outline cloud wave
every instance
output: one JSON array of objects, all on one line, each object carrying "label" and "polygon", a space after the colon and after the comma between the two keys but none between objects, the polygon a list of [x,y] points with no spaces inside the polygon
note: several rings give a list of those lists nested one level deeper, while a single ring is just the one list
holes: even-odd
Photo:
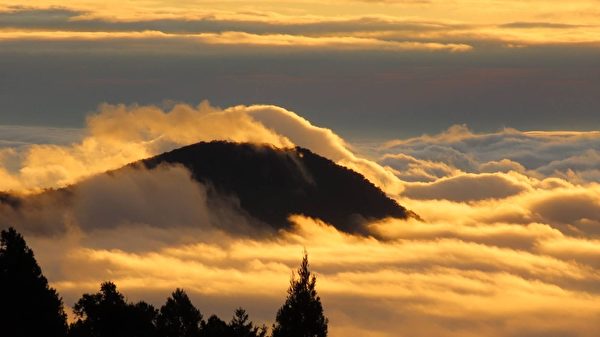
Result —
[{"label": "cloud wave", "polygon": [[179,147],[200,141],[223,140],[268,144],[278,147],[302,146],[361,173],[386,191],[397,193],[401,187],[399,181],[391,171],[372,161],[355,156],[341,138],[328,129],[317,127],[294,113],[279,107],[266,105],[240,106],[224,109],[213,107],[206,101],[195,107],[185,104],[177,104],[168,109],[152,106],[101,105],[97,113],[88,117],[86,130],[82,139],[69,145],[44,144],[31,144],[19,147],[7,147],[0,149],[0,191],[24,192],[65,186],[95,174],[118,168],[129,163]]}]

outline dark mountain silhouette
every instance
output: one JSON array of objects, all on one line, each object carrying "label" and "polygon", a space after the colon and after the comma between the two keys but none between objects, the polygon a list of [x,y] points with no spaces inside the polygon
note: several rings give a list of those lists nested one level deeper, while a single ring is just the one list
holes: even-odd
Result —
[{"label": "dark mountain silhouette", "polygon": [[[288,217],[294,213],[320,219],[343,231],[364,234],[368,233],[364,225],[367,220],[382,219],[387,217],[404,218],[416,215],[398,204],[360,174],[303,148],[278,149],[267,145],[215,141],[197,143],[130,164],[123,168],[105,173],[115,175],[132,168],[145,168],[151,170],[159,166],[173,164],[182,165],[190,171],[193,178],[207,187],[209,207],[217,209],[225,202],[257,221],[253,221],[259,226],[263,223],[277,229],[289,226]],[[48,191],[28,197],[14,196],[0,192],[0,204],[16,211],[41,208],[51,200],[53,204],[68,206],[76,195],[78,184],[69,187]],[[48,226],[38,225],[36,230],[43,230]]]},{"label": "dark mountain silhouette", "polygon": [[194,179],[211,187],[212,192],[222,195],[232,195],[238,198],[241,208],[254,217],[277,228],[286,227],[288,215],[300,214],[321,219],[346,232],[363,232],[362,224],[365,219],[380,219],[388,217],[405,218],[413,214],[398,204],[360,174],[339,165],[304,148],[278,149],[265,145],[215,141],[199,143],[180,148],[131,165],[142,165],[150,169],[166,163],[183,165],[190,170]]}]

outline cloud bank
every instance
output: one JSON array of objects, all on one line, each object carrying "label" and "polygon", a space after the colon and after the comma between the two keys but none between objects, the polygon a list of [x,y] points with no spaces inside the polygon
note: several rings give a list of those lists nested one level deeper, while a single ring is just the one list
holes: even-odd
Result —
[{"label": "cloud bank", "polygon": [[[323,8],[310,2],[266,2],[267,8],[233,2],[200,6],[194,3],[173,5],[165,2],[118,4],[109,5],[104,2],[91,1],[66,5],[62,2],[44,1],[33,6],[17,0],[0,5],[0,31],[0,39],[34,40],[61,39],[73,41],[100,38],[115,40],[132,38],[142,42],[150,37],[208,45],[226,44],[241,47],[271,46],[285,46],[298,50],[309,48],[324,49],[386,51],[398,52],[409,51],[439,51],[462,52],[473,50],[473,43],[481,47],[486,42],[507,47],[566,43],[573,44],[598,43],[600,34],[595,15],[588,13],[593,1],[580,1],[575,5],[548,4],[539,0],[537,5],[527,7],[529,12],[511,0],[502,2],[503,11],[490,11],[490,4],[429,1],[425,3],[410,1],[385,2],[385,6],[377,6],[361,1],[346,1],[334,2]],[[546,17],[547,21],[540,21],[539,17]],[[449,18],[448,13],[456,13]]]},{"label": "cloud bank", "polygon": [[[371,148],[368,158],[356,152],[362,145],[353,146],[331,130],[318,127],[293,112],[276,106],[238,106],[220,110],[205,103],[199,106],[177,105],[172,107],[105,105],[91,118],[81,139],[71,144],[6,146],[4,150],[5,187],[12,180],[16,190],[58,186],[86,178],[71,194],[62,195],[77,202],[65,210],[60,197],[34,199],[25,213],[12,213],[5,205],[0,211],[0,220],[24,231],[48,277],[70,306],[83,292],[94,291],[102,280],[113,279],[131,299],[143,298],[159,304],[176,287],[184,287],[205,314],[215,313],[227,317],[237,304],[246,307],[256,321],[269,323],[284,297],[291,269],[297,264],[305,246],[318,277],[318,286],[331,326],[331,335],[392,336],[596,336],[600,333],[600,189],[597,166],[592,164],[600,141],[598,132],[521,131],[508,129],[493,133],[476,133],[461,125],[440,134],[395,140]],[[370,236],[344,234],[321,220],[292,215],[293,227],[276,232],[264,230],[238,209],[234,199],[213,202],[207,198],[207,187],[193,182],[184,167],[165,167],[152,171],[127,171],[120,175],[93,175],[104,170],[187,143],[213,139],[266,143],[283,147],[300,145],[364,174],[403,205],[419,214],[423,220],[386,219],[368,224]]]},{"label": "cloud bank", "polygon": [[[389,141],[379,149],[384,153],[383,162],[390,166],[405,170],[407,160],[412,161],[412,165],[427,172],[437,165],[447,165],[451,166],[442,172],[437,171],[436,178],[457,174],[452,169],[470,173],[497,172],[507,172],[512,171],[539,178],[550,177],[558,177],[575,182],[598,182],[600,158],[597,148],[600,148],[600,132],[594,131],[585,132],[569,131],[536,131],[524,132],[513,129],[505,129],[494,133],[476,134],[463,125],[455,125],[444,132],[435,136],[426,135],[409,139]],[[422,181],[428,180],[416,176],[408,179]]]}]

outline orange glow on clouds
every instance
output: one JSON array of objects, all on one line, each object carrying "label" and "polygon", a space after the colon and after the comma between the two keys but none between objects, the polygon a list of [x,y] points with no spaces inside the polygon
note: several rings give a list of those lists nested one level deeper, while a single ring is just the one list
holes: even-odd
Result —
[{"label": "orange glow on clouds", "polygon": [[[353,332],[368,336],[396,336],[399,330],[413,336],[502,336],[567,331],[579,336],[597,336],[599,327],[596,319],[600,314],[600,229],[600,189],[593,166],[585,164],[597,155],[586,147],[600,140],[598,132],[525,132],[509,129],[491,134],[477,134],[460,125],[443,133],[387,142],[378,149],[384,153],[380,159],[366,159],[352,151],[352,146],[334,132],[317,126],[288,110],[274,106],[239,106],[220,110],[204,102],[198,106],[178,105],[166,110],[155,106],[104,105],[89,119],[84,139],[69,146],[41,145],[3,150],[3,189],[30,190],[68,184],[137,159],[200,140],[223,139],[271,144],[280,147],[299,145],[359,171],[424,220],[384,220],[368,224],[372,237],[348,235],[316,219],[292,216],[295,227],[275,233],[253,231],[243,216],[226,207],[217,210],[207,207],[204,187],[192,181],[187,171],[181,167],[94,177],[82,183],[74,208],[63,212],[49,200],[40,200],[33,212],[20,215],[0,212],[2,222],[12,223],[17,215],[21,224],[38,233],[55,233],[49,238],[42,234],[27,236],[50,280],[70,305],[84,291],[93,291],[102,280],[112,279],[131,296],[159,301],[175,287],[185,287],[200,304],[207,297],[223,305],[212,310],[228,312],[227,301],[233,297],[244,299],[240,304],[262,312],[274,312],[286,289],[290,269],[296,264],[303,246],[309,250],[334,337]],[[554,147],[580,150],[571,156],[534,169],[503,157],[504,146],[495,145],[518,138],[522,150],[557,156]],[[455,153],[449,160],[435,159],[426,151],[444,145],[468,146],[464,159]],[[107,211],[99,200],[110,194],[122,208]],[[474,155],[490,155],[489,147],[500,153],[486,161]],[[257,321],[272,321],[272,316],[257,316]],[[61,237],[60,250],[55,244],[57,234]],[[64,226],[68,231],[61,234],[57,227]],[[159,198],[146,190],[159,191]]]},{"label": "orange glow on clouds", "polygon": [[[330,321],[331,336],[428,337],[600,336],[600,132],[502,130],[486,133],[474,133],[465,125],[454,125],[443,133],[395,140],[367,147],[368,156],[332,130],[317,126],[290,110],[270,104],[219,108],[204,102],[196,106],[166,103],[165,107],[103,104],[87,120],[82,137],[65,145],[35,143],[0,146],[0,192],[33,194],[42,190],[80,183],[76,202],[69,209],[58,200],[41,197],[20,212],[0,203],[0,222],[22,229],[45,273],[70,307],[83,292],[96,291],[100,282],[111,279],[131,298],[160,303],[175,287],[185,287],[204,314],[228,315],[236,304],[248,308],[254,321],[270,322],[285,294],[291,268],[295,267],[305,246],[318,277],[318,288]],[[545,0],[449,1],[434,0],[230,1],[103,0],[43,1],[4,0],[0,5],[0,50],[36,53],[41,51],[119,53],[142,51],[141,55],[179,54],[184,55],[244,55],[248,53],[295,53],[314,56],[325,50],[334,61],[340,53],[440,55],[444,57],[465,56],[466,62],[496,52],[493,65],[509,50],[543,47],[598,48],[600,41],[598,0],[549,1]],[[293,227],[276,233],[253,228],[248,218],[226,204],[217,209],[208,206],[205,186],[195,182],[183,166],[165,167],[152,171],[127,171],[118,176],[98,174],[184,145],[212,140],[260,143],[280,147],[302,146],[360,173],[422,219],[387,219],[368,223],[370,236],[350,236],[317,219],[292,214]],[[482,69],[468,71],[465,81],[477,81],[536,72],[528,68]]]},{"label": "orange glow on clouds", "polygon": [[[323,2],[307,1],[265,1],[258,3],[243,1],[226,1],[220,2],[190,1],[174,3],[170,1],[138,1],[134,2],[94,1],[73,1],[66,4],[61,1],[36,1],[34,5],[13,0],[4,2],[0,10],[8,14],[24,10],[71,10],[74,14],[65,21],[69,29],[36,24],[35,18],[26,29],[14,28],[0,32],[0,40],[24,40],[139,39],[185,40],[211,45],[291,47],[296,49],[317,48],[344,50],[382,50],[400,52],[408,50],[449,51],[469,51],[474,47],[463,41],[478,40],[501,44],[506,47],[520,47],[543,44],[597,44],[600,40],[600,28],[597,24],[599,14],[596,2],[591,0],[562,2],[505,0],[499,1],[364,1],[356,0]],[[154,20],[168,20],[183,22],[202,20],[213,22],[215,28],[195,34],[119,26],[119,23],[148,23]],[[91,29],[85,25],[86,21],[103,22],[106,28]],[[220,24],[232,24],[236,29],[223,28]],[[268,32],[252,33],[257,29],[268,29]]]}]

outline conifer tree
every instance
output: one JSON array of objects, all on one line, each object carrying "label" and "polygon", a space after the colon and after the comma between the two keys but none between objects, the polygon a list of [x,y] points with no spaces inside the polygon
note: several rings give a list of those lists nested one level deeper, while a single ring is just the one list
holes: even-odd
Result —
[{"label": "conifer tree", "polygon": [[229,324],[233,337],[265,337],[267,333],[267,329],[266,326],[259,327],[255,327],[252,321],[250,321],[247,313],[242,307],[236,309],[233,317]]},{"label": "conifer tree", "polygon": [[0,332],[1,336],[22,337],[38,336],[57,337],[66,337],[67,330],[66,315],[63,308],[62,300],[54,289],[49,287],[48,283],[35,259],[33,251],[28,247],[23,237],[13,228],[0,232]]},{"label": "conifer tree", "polygon": [[201,337],[231,337],[231,330],[227,323],[222,320],[216,315],[211,315],[205,323],[203,323]]},{"label": "conifer tree", "polygon": [[200,334],[200,328],[203,316],[197,308],[193,305],[185,292],[181,289],[176,289],[161,308],[157,320],[157,329],[161,337],[198,337]]},{"label": "conifer tree", "polygon": [[310,272],[307,252],[305,252],[300,266],[297,271],[298,278],[293,274],[290,282],[290,286],[288,290],[288,296],[284,304],[279,310],[276,317],[276,322],[273,326],[273,330],[272,337],[327,337],[328,321],[324,315],[322,305],[316,290],[316,276]]}]

